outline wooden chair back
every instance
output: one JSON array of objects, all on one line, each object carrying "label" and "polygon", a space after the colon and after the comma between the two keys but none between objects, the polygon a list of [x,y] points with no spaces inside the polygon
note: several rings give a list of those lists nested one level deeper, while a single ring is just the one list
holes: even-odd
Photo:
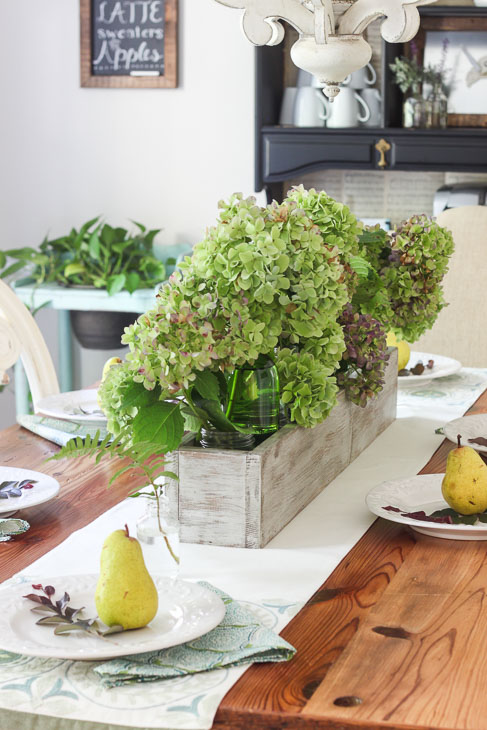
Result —
[{"label": "wooden chair back", "polygon": [[59,393],[59,386],[57,377],[50,353],[38,326],[27,308],[4,281],[0,280],[0,383],[7,382],[6,372],[20,357],[25,371],[31,392],[35,412],[38,401],[49,395]]}]

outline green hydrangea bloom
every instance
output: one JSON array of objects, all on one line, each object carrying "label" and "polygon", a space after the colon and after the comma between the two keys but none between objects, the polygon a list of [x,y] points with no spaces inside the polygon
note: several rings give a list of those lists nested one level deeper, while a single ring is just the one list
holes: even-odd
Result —
[{"label": "green hydrangea bloom", "polygon": [[[349,297],[337,232],[325,242],[320,230],[295,199],[261,208],[250,198],[234,195],[229,201],[220,203],[220,215],[217,223],[195,247],[193,255],[159,292],[155,308],[143,315],[129,328],[123,339],[131,351],[127,359],[134,379],[149,389],[159,386],[163,396],[189,389],[198,371],[207,368],[225,370],[256,359],[259,354],[268,354],[288,345],[302,350],[320,362],[321,374],[326,371],[331,379],[327,392],[329,401],[336,388],[333,373],[338,366],[344,347],[343,333],[337,321]],[[306,407],[310,413],[307,425],[314,425],[316,404],[300,404],[300,422],[306,422]],[[325,405],[317,409],[324,413],[330,409]],[[283,374],[283,388],[287,383]]]},{"label": "green hydrangea bloom", "polygon": [[374,276],[361,287],[375,296],[359,300],[361,311],[368,312],[384,324],[387,330],[392,330],[401,338],[413,343],[428,329],[432,327],[439,312],[445,305],[441,283],[448,267],[448,261],[453,251],[454,245],[451,233],[425,214],[413,217],[399,226],[391,233],[371,229],[362,237],[363,254],[370,264]]},{"label": "green hydrangea bloom", "polygon": [[339,384],[346,388],[354,401],[362,405],[380,389],[386,354],[384,326],[414,340],[432,323],[443,304],[440,282],[453,246],[450,234],[425,217],[416,217],[391,234],[363,229],[348,208],[323,193],[301,187],[292,189],[283,203],[260,208],[253,199],[235,195],[219,204],[220,214],[216,223],[158,294],[155,306],[126,330],[123,340],[131,348],[125,364],[110,374],[99,393],[113,433],[130,423],[148,392],[155,401],[181,394],[187,398],[199,371],[224,371],[255,361],[260,353],[273,355],[279,372],[282,398],[293,421],[308,428],[324,420],[334,405]]}]

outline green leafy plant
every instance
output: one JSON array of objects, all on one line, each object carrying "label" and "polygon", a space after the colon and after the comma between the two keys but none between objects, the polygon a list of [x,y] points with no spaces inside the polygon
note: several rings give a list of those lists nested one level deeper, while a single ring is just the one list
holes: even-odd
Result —
[{"label": "green leafy plant", "polygon": [[133,222],[137,230],[131,233],[127,229],[120,227],[115,228],[95,218],[82,225],[79,231],[73,228],[69,234],[52,240],[44,239],[38,249],[27,247],[0,252],[0,277],[8,277],[27,267],[29,278],[38,284],[55,282],[66,286],[75,285],[90,286],[107,289],[110,296],[125,289],[131,293],[140,288],[151,288],[165,279],[165,266],[153,253],[153,241],[159,230],[148,230],[142,224]]},{"label": "green leafy plant", "polygon": [[402,92],[407,93],[410,89],[415,92],[419,92],[424,83],[434,88],[440,88],[444,91],[447,91],[446,77],[447,73],[446,63],[449,41],[446,36],[442,43],[442,52],[439,64],[424,66],[418,62],[418,49],[414,41],[410,42],[411,52],[411,57],[401,56],[397,57],[389,66],[394,75],[394,80]]},{"label": "green leafy plant", "polygon": [[406,93],[410,90],[419,90],[424,80],[424,70],[423,66],[419,64],[415,56],[408,58],[404,56],[399,56],[389,66],[394,75],[394,81],[399,87],[402,93]]},{"label": "green leafy plant", "polygon": [[[80,457],[85,456],[93,458],[97,464],[103,457],[123,459],[126,463],[113,474],[109,482],[109,486],[115,482],[121,475],[132,469],[138,470],[145,478],[147,487],[152,491],[135,491],[129,496],[134,497],[143,497],[155,500],[157,508],[157,517],[159,529],[164,538],[168,551],[175,562],[179,564],[179,558],[174,551],[169,539],[162,526],[160,511],[160,498],[163,494],[169,480],[178,480],[178,476],[174,473],[165,469],[167,463],[161,450],[161,441],[150,441],[131,437],[130,428],[120,429],[116,439],[109,432],[102,441],[98,431],[92,438],[89,434],[83,439],[79,437],[72,439],[48,460],[57,460],[67,457]],[[180,435],[171,434],[174,441],[167,440],[169,451],[173,443],[179,445],[182,434]],[[151,419],[152,431],[158,432],[156,424]],[[162,442],[167,437],[163,435]]]}]

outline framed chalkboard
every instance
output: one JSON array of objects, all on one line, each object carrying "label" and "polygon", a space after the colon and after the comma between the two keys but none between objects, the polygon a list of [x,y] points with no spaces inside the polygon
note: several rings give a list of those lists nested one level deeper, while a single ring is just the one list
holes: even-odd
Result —
[{"label": "framed chalkboard", "polygon": [[80,0],[81,58],[81,87],[144,88],[175,88],[177,84],[177,0]]}]

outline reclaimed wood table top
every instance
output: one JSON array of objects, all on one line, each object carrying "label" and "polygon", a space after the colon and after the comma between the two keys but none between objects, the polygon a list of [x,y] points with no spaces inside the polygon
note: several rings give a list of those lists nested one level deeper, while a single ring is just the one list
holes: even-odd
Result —
[{"label": "reclaimed wood table top", "polygon": [[[487,583],[487,543],[482,541],[454,541],[423,536],[403,526],[378,519],[365,534],[281,634],[299,650],[295,658],[288,663],[252,665],[222,700],[213,727],[224,730],[273,730],[279,728],[302,730],[351,730],[462,729],[483,730],[487,725],[487,697],[485,676],[487,665],[487,607],[484,602]],[[32,528],[21,540],[3,543],[0,565],[0,583],[35,560],[113,506],[144,481],[130,470],[119,481],[117,487],[106,487],[117,464],[106,460],[97,465],[86,459],[44,462],[58,447],[16,425],[2,432],[0,440],[0,464],[40,470],[58,479],[62,488],[57,499],[24,513]],[[447,453],[455,446],[445,440],[420,473],[437,473],[445,470]],[[468,412],[487,413],[487,390]]]},{"label": "reclaimed wood table top", "polygon": [[[487,543],[483,541],[455,541],[424,536],[396,523],[378,518],[293,620],[281,631],[281,635],[298,649],[297,654],[291,662],[279,664],[254,664],[229,691],[220,704],[213,727],[228,730],[270,729],[285,728],[296,730],[349,730],[461,729],[484,730],[487,726]],[[445,439],[420,474],[445,472],[447,454],[455,445]],[[469,414],[487,412],[487,390],[469,410]]]},{"label": "reclaimed wood table top", "polygon": [[109,460],[105,459],[98,464],[84,457],[45,462],[48,458],[59,451],[58,446],[18,426],[13,426],[0,432],[0,465],[36,470],[54,477],[60,483],[60,492],[56,499],[22,511],[22,518],[30,523],[30,530],[19,540],[1,543],[0,582],[2,582],[44,555],[66,539],[69,535],[91,522],[145,483],[144,477],[135,470],[129,470],[117,480],[117,485],[108,487],[109,480],[122,464],[118,459]]}]

